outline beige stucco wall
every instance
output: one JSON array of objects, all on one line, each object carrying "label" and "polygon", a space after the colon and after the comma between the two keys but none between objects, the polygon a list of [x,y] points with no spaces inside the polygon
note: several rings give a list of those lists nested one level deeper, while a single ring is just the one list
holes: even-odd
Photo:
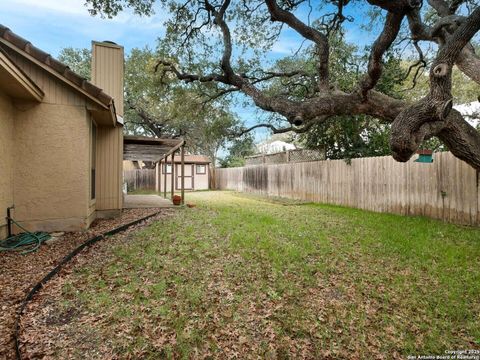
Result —
[{"label": "beige stucco wall", "polygon": [[13,109],[11,99],[0,91],[0,239],[5,238],[7,234],[6,223],[5,219],[6,215],[6,208],[13,204],[13,159],[14,149],[13,136],[14,132],[13,113]]},{"label": "beige stucco wall", "polygon": [[90,119],[84,106],[60,105],[43,103],[34,105],[17,106],[15,110],[15,128],[14,132],[15,150],[14,186],[15,218],[32,230],[44,230],[49,231],[56,230],[71,231],[86,228],[89,206],[89,160]]}]

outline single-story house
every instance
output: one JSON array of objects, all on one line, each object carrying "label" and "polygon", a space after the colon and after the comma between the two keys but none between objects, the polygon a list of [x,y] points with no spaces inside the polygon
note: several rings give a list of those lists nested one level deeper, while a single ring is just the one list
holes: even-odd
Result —
[{"label": "single-story house", "polygon": [[279,140],[274,140],[276,141],[267,141],[257,145],[257,149],[259,153],[264,154],[270,154],[287,151],[288,150],[294,150],[297,148],[295,144],[289,143]]},{"label": "single-story house", "polygon": [[[184,190],[208,190],[210,178],[209,170],[209,166],[211,162],[209,158],[203,155],[185,155],[184,158],[185,169],[184,178]],[[157,192],[171,191],[171,182],[172,170],[171,157],[167,157],[166,162],[165,159],[159,162],[156,168],[156,179],[157,177],[156,188]],[[175,190],[181,190],[181,156],[175,155],[173,167],[174,185]]]},{"label": "single-story house", "polygon": [[96,217],[116,215],[122,208],[123,110],[123,98],[124,54],[123,47],[107,42],[92,42],[92,83],[72,72],[69,68],[16,34],[6,27],[0,26],[0,239],[7,235],[5,215],[8,207],[15,206],[12,212],[13,217],[31,231],[74,231],[88,228]]}]

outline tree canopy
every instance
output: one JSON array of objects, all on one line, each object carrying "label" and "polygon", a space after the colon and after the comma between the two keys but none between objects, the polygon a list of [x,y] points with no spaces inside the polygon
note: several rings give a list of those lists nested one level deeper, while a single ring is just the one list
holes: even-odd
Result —
[{"label": "tree canopy", "polygon": [[251,133],[247,133],[242,136],[234,138],[230,143],[228,150],[228,155],[220,160],[220,167],[240,167],[245,165],[245,157],[247,157],[255,154],[256,152],[254,143],[254,139]]},{"label": "tree canopy", "polygon": [[[125,129],[126,133],[137,135],[146,135],[158,137],[180,137],[185,138],[188,152],[207,155],[215,164],[219,151],[227,145],[231,138],[231,134],[236,132],[240,125],[240,121],[220,99],[207,102],[201,87],[186,86],[175,78],[171,76],[163,76],[155,71],[156,61],[161,55],[148,48],[141,49],[135,48],[130,51],[125,62]],[[91,52],[87,49],[64,48],[60,53],[59,59],[79,74],[89,79],[91,68]]]},{"label": "tree canopy", "polygon": [[[440,139],[454,155],[467,162],[476,169],[480,169],[480,135],[452,106],[455,101],[452,90],[452,72],[455,64],[468,81],[480,83],[480,60],[472,43],[480,28],[480,9],[476,0],[326,0],[315,2],[306,0],[162,0],[158,2],[171,14],[166,22],[166,35],[161,39],[160,48],[165,56],[158,60],[157,68],[165,74],[172,74],[187,83],[204,84],[206,93],[213,99],[233,93],[242,93],[258,107],[272,114],[275,119],[288,125],[281,128],[270,123],[257,125],[270,128],[274,132],[293,131],[304,132],[315,126],[347,116],[354,122],[367,116],[389,124],[390,137],[389,144],[393,157],[399,161],[407,161],[425,141],[434,137]],[[419,66],[427,65],[429,79],[428,88],[416,99],[400,98],[380,86],[388,73],[384,70],[391,56],[393,60],[400,58],[405,47],[419,58],[411,69],[416,75]],[[285,26],[295,32],[303,41],[301,55],[309,54],[314,63],[284,62],[284,69],[269,65],[261,58],[274,45]],[[350,64],[347,59],[336,60],[337,48],[335,41],[344,36],[354,23],[361,24],[355,29],[368,28],[376,37],[367,48],[359,52],[366,60],[365,64]],[[128,7],[140,14],[150,15],[155,0],[86,0],[91,13],[111,17]],[[342,77],[334,74],[334,67],[341,65],[359,73],[357,79],[347,86],[342,86]],[[272,91],[272,82],[281,78],[282,89]]]}]

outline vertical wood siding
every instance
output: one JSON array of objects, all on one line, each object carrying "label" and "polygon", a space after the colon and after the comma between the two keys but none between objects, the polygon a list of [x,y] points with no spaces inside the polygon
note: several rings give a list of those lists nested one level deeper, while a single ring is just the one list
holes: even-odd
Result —
[{"label": "vertical wood siding", "polygon": [[460,224],[480,225],[480,193],[478,172],[448,152],[435,154],[433,163],[429,164],[413,162],[399,163],[393,160],[390,156],[354,159],[349,166],[344,160],[335,160],[269,165],[260,165],[240,168],[216,169],[217,189],[233,190],[324,203],[341,205],[379,212],[394,213],[405,215],[420,215]]},{"label": "vertical wood siding", "polygon": [[9,55],[18,67],[19,67],[31,78],[34,83],[44,91],[45,95],[42,103],[62,105],[81,106],[86,106],[86,100],[84,96],[78,93],[67,85],[43,69],[39,66],[28,60],[19,54],[9,49],[7,51]]},{"label": "vertical wood siding", "polygon": [[96,168],[96,210],[111,210],[122,209],[123,204],[122,183],[123,159],[123,128],[119,126],[115,128],[107,127],[97,127],[97,145]]},{"label": "vertical wood siding", "polygon": [[124,51],[123,47],[117,45],[105,43],[95,43],[94,41],[92,51],[92,82],[104,90],[103,91],[114,98],[116,111],[118,115],[123,116],[124,110],[124,106],[123,93],[124,89],[123,85],[124,81]]},{"label": "vertical wood siding", "polygon": [[[108,210],[121,209],[123,205],[122,183],[123,161],[123,128],[119,126],[115,128],[105,127],[99,127],[97,134],[97,149],[96,210]],[[92,82],[96,85],[103,89],[103,91],[114,98],[116,113],[123,116],[123,92],[124,70],[124,52],[123,47],[117,45],[106,43],[98,43],[94,42],[92,45]]]}]

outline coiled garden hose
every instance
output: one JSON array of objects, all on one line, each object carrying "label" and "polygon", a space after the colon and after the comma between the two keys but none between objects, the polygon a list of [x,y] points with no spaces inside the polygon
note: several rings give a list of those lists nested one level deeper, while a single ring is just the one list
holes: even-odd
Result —
[{"label": "coiled garden hose", "polygon": [[10,218],[11,222],[24,231],[24,232],[17,235],[12,236],[0,242],[0,252],[9,251],[21,251],[21,254],[25,254],[30,253],[35,251],[39,248],[41,244],[50,238],[50,234],[43,232],[30,232],[28,231],[18,223],[14,220]]}]

